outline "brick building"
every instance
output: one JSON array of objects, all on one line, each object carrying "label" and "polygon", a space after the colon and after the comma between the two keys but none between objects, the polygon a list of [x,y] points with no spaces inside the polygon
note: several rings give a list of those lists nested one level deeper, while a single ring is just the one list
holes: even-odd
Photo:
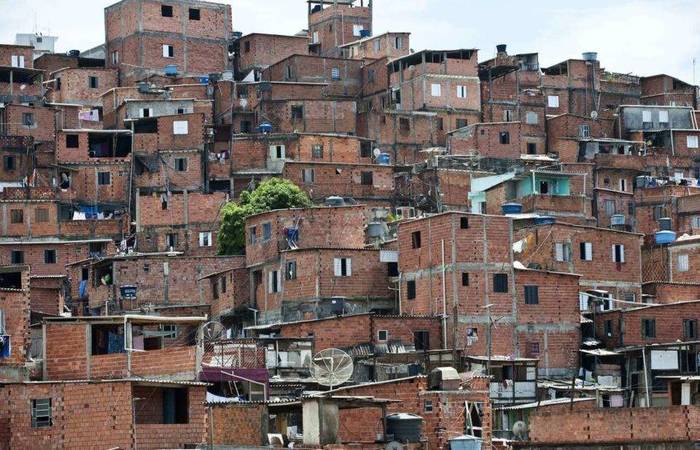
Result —
[{"label": "brick building", "polygon": [[341,46],[364,37],[372,36],[372,0],[313,0],[308,3],[308,34],[310,39],[309,48],[310,53],[322,56],[340,56],[342,52]]}]

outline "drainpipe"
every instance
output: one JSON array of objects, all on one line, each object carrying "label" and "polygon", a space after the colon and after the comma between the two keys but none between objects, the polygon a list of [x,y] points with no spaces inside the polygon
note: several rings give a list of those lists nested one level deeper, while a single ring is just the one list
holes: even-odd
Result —
[{"label": "drainpipe", "polygon": [[649,385],[647,365],[646,358],[646,345],[644,345],[642,349],[643,364],[645,384],[645,392],[646,404],[646,408],[650,408],[649,391]]},{"label": "drainpipe", "polygon": [[446,284],[445,253],[445,243],[444,238],[441,242],[441,250],[442,272],[442,297],[443,315],[442,320],[443,342],[443,349],[446,350],[447,348],[447,332],[446,327],[447,323],[446,304]]}]

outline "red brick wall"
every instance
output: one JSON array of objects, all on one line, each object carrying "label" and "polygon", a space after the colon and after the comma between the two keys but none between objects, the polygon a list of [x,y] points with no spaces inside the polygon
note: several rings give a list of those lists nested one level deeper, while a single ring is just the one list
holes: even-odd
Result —
[{"label": "red brick wall", "polygon": [[[342,133],[355,134],[357,129],[356,118],[356,102],[352,100],[275,100],[263,102],[259,109],[259,115],[268,118],[277,132],[290,133],[295,131],[317,133]],[[303,106],[303,118],[292,118],[292,106]]]},{"label": "red brick wall", "polygon": [[[118,75],[117,70],[113,69],[95,68],[73,68],[60,71],[52,74],[52,78],[61,80],[60,90],[57,90],[57,83],[55,83],[50,97],[51,101],[58,103],[76,103],[99,106],[102,104],[101,97],[103,93],[117,86],[118,82]],[[99,85],[95,88],[90,88],[89,77],[96,77]]]},{"label": "red brick wall", "polygon": [[308,29],[310,38],[314,37],[314,32],[318,32],[318,43],[320,44],[317,50],[318,53],[325,56],[340,56],[341,51],[337,46],[352,42],[360,38],[354,35],[353,24],[359,24],[363,25],[364,29],[371,32],[372,28],[372,9],[367,7],[352,6],[339,4],[337,5],[325,5],[324,9],[309,15]]},{"label": "red brick wall", "polygon": [[9,67],[12,66],[12,56],[24,56],[24,68],[30,69],[34,67],[33,62],[33,47],[31,46],[2,44],[0,47],[0,66],[5,66]]},{"label": "red brick wall", "polygon": [[[393,195],[395,188],[393,167],[373,164],[353,164],[298,162],[287,162],[284,167],[283,177],[293,182],[309,194],[313,200],[322,200],[329,196],[352,197],[356,199],[390,199]],[[304,183],[303,178],[303,169],[313,169],[314,179],[313,183]],[[372,172],[372,185],[361,185],[361,172]]]},{"label": "red brick wall", "polygon": [[230,404],[228,405],[212,405],[208,407],[211,413],[212,445],[260,446],[267,443],[267,431],[268,411],[266,406],[262,404]]},{"label": "red brick wall", "polygon": [[[89,257],[89,242],[72,243],[68,242],[67,243],[47,244],[38,244],[18,243],[10,245],[0,245],[0,265],[11,265],[11,254],[12,250],[24,251],[24,263],[31,266],[33,275],[61,275],[65,273],[65,265],[81,260],[83,260]],[[56,250],[56,264],[48,264],[44,262],[44,250],[49,250],[52,249]],[[107,244],[107,254],[113,253],[112,248]]]},{"label": "red brick wall", "polygon": [[[30,342],[30,290],[29,269],[25,266],[16,266],[17,273],[21,271],[21,289],[8,289],[4,288],[0,289],[0,308],[3,312],[5,316],[5,334],[10,336],[11,353],[8,358],[5,358],[0,361],[0,382],[3,378],[2,367],[19,368],[25,364],[27,360]],[[12,381],[11,378],[3,381]]]},{"label": "red brick wall", "polygon": [[[15,104],[5,106],[3,118],[5,129],[5,134],[13,136],[29,136],[33,137],[35,141],[44,142],[53,142],[56,138],[56,110],[51,108],[34,106],[27,106]],[[34,125],[30,126],[24,125],[23,118],[24,113],[33,114]],[[32,95],[28,92],[23,92],[23,95]],[[20,91],[16,88],[15,92]]]},{"label": "red brick wall", "polygon": [[290,36],[254,33],[243,37],[239,40],[240,46],[240,54],[238,63],[240,70],[244,71],[253,67],[266,67],[276,63],[294,54],[304,54],[308,53],[308,37],[304,36]]},{"label": "red brick wall", "polygon": [[[27,200],[23,201],[15,200],[0,202],[0,209],[3,213],[0,219],[0,227],[4,236],[11,237],[28,237],[53,236],[58,234],[58,220],[57,204],[53,201]],[[13,211],[22,211],[23,219],[23,223],[12,223],[11,216]],[[45,211],[48,215],[48,222],[37,222],[37,211]]]}]

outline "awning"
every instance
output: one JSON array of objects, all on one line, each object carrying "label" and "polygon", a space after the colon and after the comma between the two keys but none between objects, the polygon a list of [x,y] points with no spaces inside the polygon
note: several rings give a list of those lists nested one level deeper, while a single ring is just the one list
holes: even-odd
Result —
[{"label": "awning", "polygon": [[249,380],[260,383],[267,384],[269,381],[269,374],[267,368],[235,368],[213,367],[203,367],[199,377],[201,381],[212,382],[244,381]]},{"label": "awning", "polygon": [[586,354],[597,356],[617,356],[621,354],[617,352],[604,349],[580,349],[580,352]]}]

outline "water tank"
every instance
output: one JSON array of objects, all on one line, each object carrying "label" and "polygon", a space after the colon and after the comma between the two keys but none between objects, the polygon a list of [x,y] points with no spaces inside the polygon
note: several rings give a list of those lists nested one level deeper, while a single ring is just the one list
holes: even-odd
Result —
[{"label": "water tank", "polygon": [[382,237],[384,234],[384,224],[381,222],[373,222],[368,224],[367,233],[367,235],[371,238],[375,238]]},{"label": "water tank", "polygon": [[541,216],[536,218],[535,217],[534,221],[536,225],[549,225],[553,224],[557,221],[554,217],[550,216]]},{"label": "water tank", "polygon": [[637,176],[635,179],[635,187],[638,188],[646,188],[648,185],[648,176]]},{"label": "water tank", "polygon": [[267,122],[264,122],[260,124],[258,128],[261,133],[270,133],[273,131],[273,127],[271,123]]},{"label": "water tank", "polygon": [[393,436],[393,440],[404,443],[419,443],[422,433],[422,424],[423,420],[420,416],[404,413],[397,413],[386,416],[386,422],[387,434]]},{"label": "water tank", "polygon": [[582,59],[586,61],[596,61],[598,56],[597,52],[585,52],[583,53],[582,54]]},{"label": "water tank", "polygon": [[69,56],[75,57],[79,57],[81,53],[80,50],[70,50],[68,53]]},{"label": "water tank", "polygon": [[382,165],[390,165],[391,163],[391,156],[387,153],[380,153],[376,158],[376,160],[377,164]]},{"label": "water tank", "polygon": [[611,216],[611,224],[612,226],[616,226],[625,225],[625,216],[621,214],[615,214]]},{"label": "water tank", "polygon": [[325,203],[328,206],[336,207],[341,206],[345,206],[345,202],[343,198],[338,196],[331,196],[326,198]]},{"label": "water tank", "polygon": [[663,230],[655,233],[655,240],[656,244],[660,245],[669,244],[676,240],[676,233],[672,231],[668,230]]},{"label": "water tank", "polygon": [[164,69],[165,75],[170,76],[175,76],[178,74],[177,65],[166,65]]},{"label": "water tank", "polygon": [[360,30],[360,38],[366,38],[371,37],[371,32],[372,31],[363,29],[364,30]]},{"label": "water tank", "polygon": [[665,218],[659,218],[658,221],[659,226],[660,230],[671,230],[672,228],[672,219],[668,217],[663,217]]},{"label": "water tank", "polygon": [[505,44],[500,44],[496,46],[497,52],[499,54],[506,54],[507,49],[507,45]]},{"label": "water tank", "polygon": [[482,446],[482,440],[476,437],[467,435],[456,437],[449,440],[450,446],[450,450],[481,450]]},{"label": "water tank", "polygon": [[502,206],[502,210],[503,214],[507,215],[508,214],[518,214],[522,213],[522,208],[523,210],[522,204],[513,202],[509,202],[511,203],[504,203]]}]

